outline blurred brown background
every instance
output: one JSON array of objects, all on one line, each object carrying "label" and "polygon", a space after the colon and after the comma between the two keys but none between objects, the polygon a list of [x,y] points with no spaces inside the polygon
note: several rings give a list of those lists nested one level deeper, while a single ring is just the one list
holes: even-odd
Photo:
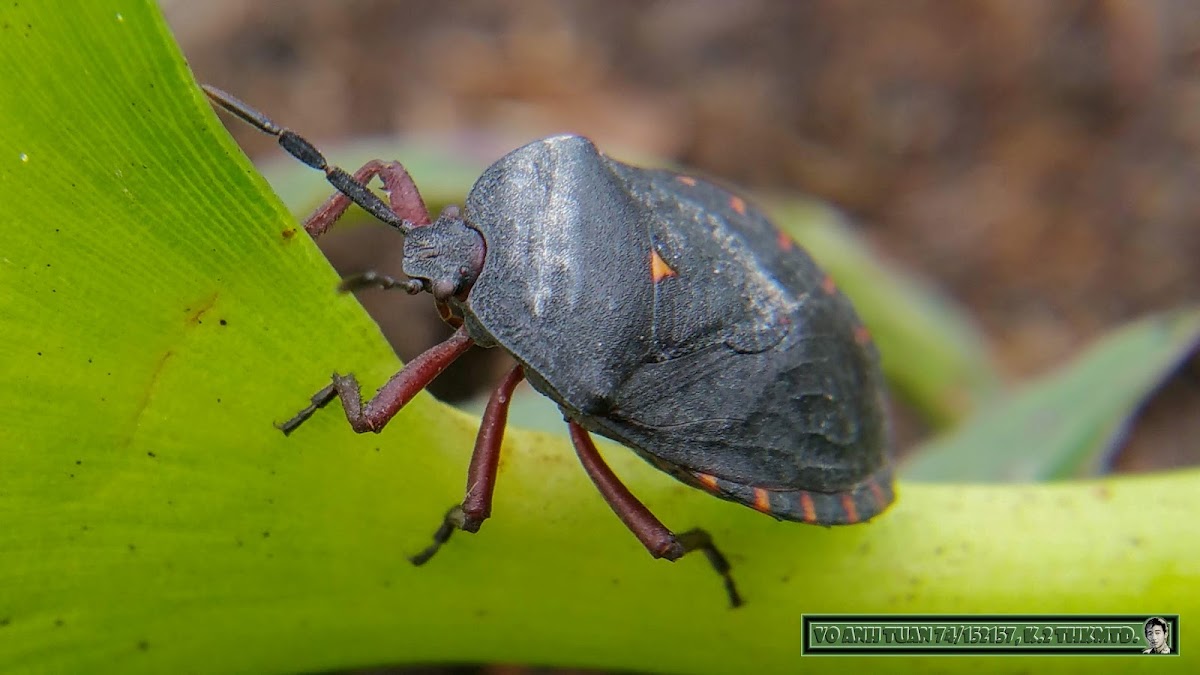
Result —
[{"label": "blurred brown background", "polygon": [[[198,77],[236,94],[325,147],[364,134],[482,133],[520,141],[567,130],[589,135],[601,145],[669,159],[752,189],[796,190],[822,197],[848,211],[875,249],[942,287],[980,322],[1004,374],[1014,381],[1046,372],[1119,323],[1200,299],[1200,3],[1177,0],[836,0],[484,1],[164,1],[166,13]],[[1150,404],[1117,466],[1125,470],[1192,464],[1200,455],[1200,361],[1193,358]],[[362,296],[406,359],[447,335],[427,301],[374,293]],[[381,229],[329,237],[321,242],[339,269],[398,271],[400,240]],[[435,394],[453,400],[476,394],[497,378],[503,366],[487,353],[474,355],[440,381]],[[230,128],[256,160],[280,156],[272,140],[239,124]]]}]

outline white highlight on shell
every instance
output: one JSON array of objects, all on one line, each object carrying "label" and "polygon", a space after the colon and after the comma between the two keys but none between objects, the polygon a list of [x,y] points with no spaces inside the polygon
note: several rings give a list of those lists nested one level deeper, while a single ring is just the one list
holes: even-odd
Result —
[{"label": "white highlight on shell", "polygon": [[122,23],[124,22],[124,18],[122,14],[117,12],[115,16],[117,21]]},{"label": "white highlight on shell", "polygon": [[19,158],[20,156],[20,160],[24,163],[27,163],[29,160],[29,156],[25,153],[20,153]]}]

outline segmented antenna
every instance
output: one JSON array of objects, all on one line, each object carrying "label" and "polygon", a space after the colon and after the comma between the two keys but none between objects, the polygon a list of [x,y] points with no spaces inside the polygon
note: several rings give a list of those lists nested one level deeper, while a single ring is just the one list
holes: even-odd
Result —
[{"label": "segmented antenna", "polygon": [[228,93],[209,85],[202,85],[203,91],[222,108],[265,133],[277,137],[279,145],[286,151],[310,167],[323,171],[329,183],[376,218],[408,235],[413,225],[397,216],[384,201],[363,184],[355,180],[352,175],[338,167],[329,165],[323,155],[308,141],[294,132],[277,124],[262,113]]}]

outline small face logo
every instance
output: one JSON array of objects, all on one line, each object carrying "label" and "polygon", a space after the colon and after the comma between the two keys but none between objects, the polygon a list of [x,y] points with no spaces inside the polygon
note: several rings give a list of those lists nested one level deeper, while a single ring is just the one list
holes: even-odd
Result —
[{"label": "small face logo", "polygon": [[1168,624],[1164,619],[1157,617],[1152,617],[1145,622],[1144,627],[1144,633],[1149,646],[1142,653],[1171,653],[1167,644],[1168,632]]}]

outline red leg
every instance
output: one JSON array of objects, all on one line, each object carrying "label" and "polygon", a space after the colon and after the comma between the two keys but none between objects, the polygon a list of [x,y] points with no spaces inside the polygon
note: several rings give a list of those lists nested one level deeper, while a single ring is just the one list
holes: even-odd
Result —
[{"label": "red leg", "polygon": [[516,386],[524,377],[523,367],[519,365],[512,369],[492,394],[482,418],[469,468],[465,497],[462,503],[451,508],[444,518],[443,522],[434,535],[434,543],[420,553],[410,558],[414,565],[424,564],[447,542],[453,532],[459,529],[474,533],[490,515],[503,437],[511,396]]},{"label": "red leg", "polygon": [[[389,196],[390,208],[398,217],[417,226],[428,225],[431,221],[430,215],[416,186],[406,169],[398,162],[386,162],[373,159],[353,174],[354,181],[366,185],[377,175],[382,179]],[[337,192],[330,197],[303,222],[304,229],[315,238],[322,234],[341,217],[352,202],[351,198],[341,192]]]},{"label": "red leg", "polygon": [[517,365],[508,374],[491,396],[482,418],[468,472],[467,488],[462,507],[465,516],[463,529],[474,533],[490,515],[503,436],[507,421],[508,411],[514,389],[524,377],[523,366]]},{"label": "red leg", "polygon": [[332,401],[336,397],[340,397],[348,420],[355,432],[380,431],[400,409],[431,382],[451,363],[465,352],[473,343],[464,330],[459,329],[451,338],[429,349],[406,364],[402,370],[395,375],[364,405],[361,400],[360,386],[353,375],[342,376],[333,374],[332,383],[313,396],[310,405],[279,427],[285,434],[289,434],[317,410]]},{"label": "red leg", "polygon": [[709,534],[705,530],[695,529],[676,535],[658,520],[620,481],[600,456],[587,431],[575,422],[569,422],[570,434],[578,456],[589,476],[611,508],[654,557],[673,561],[692,551],[698,550],[703,551],[713,567],[723,578],[732,606],[737,607],[742,603],[730,573],[730,566],[724,557],[715,547]]}]

